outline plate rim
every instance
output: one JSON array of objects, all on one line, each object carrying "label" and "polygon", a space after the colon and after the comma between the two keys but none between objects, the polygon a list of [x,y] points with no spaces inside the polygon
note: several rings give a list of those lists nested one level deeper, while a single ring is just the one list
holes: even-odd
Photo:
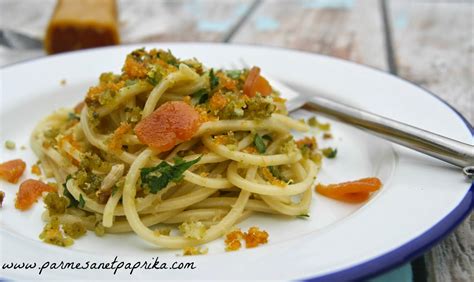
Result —
[{"label": "plate rim", "polygon": [[[368,279],[386,272],[396,267],[406,263],[428,251],[437,243],[446,237],[469,215],[473,208],[474,200],[474,182],[472,182],[468,190],[456,207],[452,210],[443,218],[423,233],[402,245],[396,248],[367,261],[352,266],[348,268],[314,277],[309,277],[302,279],[306,281],[362,280]],[[298,53],[308,56],[313,56],[315,55],[373,70],[409,84],[436,99],[457,115],[467,128],[474,140],[474,128],[466,118],[457,110],[445,100],[426,88],[400,76],[396,75],[377,67],[319,53],[285,47],[248,43],[236,43],[214,42],[203,41],[197,42],[180,42],[166,41],[159,42],[131,43],[72,51],[46,56],[40,56],[19,61],[1,66],[0,69],[2,71],[18,65],[40,60],[47,60],[52,57],[56,57],[67,56],[87,52],[121,48],[126,46],[151,45],[155,44],[164,45],[168,44],[177,45],[205,45],[247,47],[262,49],[273,49]]]}]

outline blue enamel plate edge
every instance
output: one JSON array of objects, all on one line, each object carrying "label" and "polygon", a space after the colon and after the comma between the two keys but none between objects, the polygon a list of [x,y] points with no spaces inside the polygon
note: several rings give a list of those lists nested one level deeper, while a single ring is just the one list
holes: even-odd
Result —
[{"label": "blue enamel plate edge", "polygon": [[[448,235],[471,213],[474,203],[474,182],[472,182],[469,190],[455,209],[425,232],[411,241],[391,251],[366,262],[356,265],[350,268],[316,277],[303,279],[305,281],[341,281],[366,280],[375,277],[403,264],[407,263],[426,252]],[[474,139],[474,128],[464,116],[446,101],[427,89],[401,77],[388,73],[374,67],[363,65],[348,61],[350,63],[354,64],[387,74],[412,85],[422,90],[435,98],[445,105],[457,115],[466,126]]]}]

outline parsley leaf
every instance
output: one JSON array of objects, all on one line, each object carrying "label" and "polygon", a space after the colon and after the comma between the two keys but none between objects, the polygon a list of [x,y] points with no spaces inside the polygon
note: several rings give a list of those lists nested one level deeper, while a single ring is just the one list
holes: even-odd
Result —
[{"label": "parsley leaf", "polygon": [[284,181],[285,183],[289,183],[289,180],[287,179],[283,176],[278,168],[279,167],[273,166],[268,166],[268,168],[272,175],[278,179]]},{"label": "parsley leaf", "polygon": [[75,114],[76,113],[69,112],[68,115],[68,121],[76,120],[80,120],[80,117]]},{"label": "parsley leaf", "polygon": [[68,175],[66,179],[65,183],[63,183],[63,195],[69,199],[69,203],[68,207],[77,207],[79,203],[72,195],[68,190],[66,184],[72,177],[71,175]]},{"label": "parsley leaf", "polygon": [[268,141],[273,141],[272,137],[270,136],[272,135],[266,134],[262,136],[262,138]]},{"label": "parsley leaf", "polygon": [[200,89],[191,95],[193,104],[195,105],[205,103],[209,98],[209,94],[207,90],[205,89]]},{"label": "parsley leaf", "polygon": [[219,83],[219,79],[216,75],[215,77],[214,71],[212,68],[209,73],[209,77],[210,87],[212,91],[215,87],[217,87]]},{"label": "parsley leaf", "polygon": [[85,201],[81,193],[80,195],[78,205],[79,206],[77,207],[84,208],[85,205]]},{"label": "parsley leaf", "polygon": [[155,86],[159,83],[162,78],[161,72],[154,70],[151,71],[147,73],[147,79],[146,77],[147,82],[153,86]]},{"label": "parsley leaf", "polygon": [[141,179],[141,183],[142,187],[148,187],[151,193],[155,194],[164,188],[172,181],[176,183],[180,181],[183,177],[183,173],[193,165],[200,161],[201,156],[194,160],[187,162],[180,158],[175,158],[175,164],[171,165],[165,161],[163,161],[155,167],[142,168],[140,173]]},{"label": "parsley leaf", "polygon": [[257,150],[260,154],[261,154],[265,153],[266,149],[266,146],[261,136],[257,134],[255,134],[254,143]]},{"label": "parsley leaf", "polygon": [[332,159],[336,157],[337,153],[337,149],[334,149],[330,147],[323,149],[322,152],[325,157],[329,159]]},{"label": "parsley leaf", "polygon": [[117,185],[114,185],[112,190],[111,195],[114,196],[117,192],[119,188]]},{"label": "parsley leaf", "polygon": [[242,73],[242,71],[240,70],[227,70],[226,73],[226,75],[235,80],[239,79]]},{"label": "parsley leaf", "polygon": [[309,218],[311,216],[308,214],[301,214],[297,216],[298,218],[303,219]]}]

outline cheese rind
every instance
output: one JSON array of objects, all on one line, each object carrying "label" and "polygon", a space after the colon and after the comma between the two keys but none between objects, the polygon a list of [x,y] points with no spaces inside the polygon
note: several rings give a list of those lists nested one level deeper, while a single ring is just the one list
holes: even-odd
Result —
[{"label": "cheese rind", "polygon": [[49,54],[88,48],[119,44],[119,39],[117,13],[117,8],[115,0],[58,0],[55,10],[51,18],[47,29],[44,43],[45,49]]}]

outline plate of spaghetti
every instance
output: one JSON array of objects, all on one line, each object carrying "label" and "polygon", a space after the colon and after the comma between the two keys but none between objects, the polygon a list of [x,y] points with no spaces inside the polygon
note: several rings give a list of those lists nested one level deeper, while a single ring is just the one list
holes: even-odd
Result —
[{"label": "plate of spaghetti", "polygon": [[[359,279],[369,277],[402,263],[424,251],[453,228],[470,211],[472,186],[459,174],[440,162],[386,142],[349,126],[303,110],[289,113],[284,103],[291,98],[284,83],[306,94],[327,95],[350,104],[470,143],[473,139],[470,127],[448,106],[421,88],[376,70],[332,58],[290,50],[236,45],[163,43],[146,46],[121,46],[68,53],[17,64],[2,69],[1,138],[2,144],[0,165],[1,191],[2,277],[18,279],[28,278],[59,279],[66,277],[112,279],[191,278],[210,279]],[[444,124],[420,117],[420,113],[442,116]],[[250,66],[242,68],[228,67],[243,59]]]}]

